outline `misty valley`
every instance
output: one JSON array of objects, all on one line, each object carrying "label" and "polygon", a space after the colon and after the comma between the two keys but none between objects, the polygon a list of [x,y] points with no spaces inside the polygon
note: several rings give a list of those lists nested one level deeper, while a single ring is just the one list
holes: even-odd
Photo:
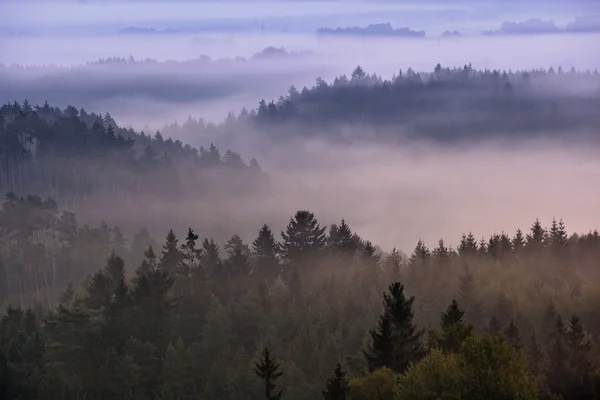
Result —
[{"label": "misty valley", "polygon": [[[56,10],[34,0],[6,2],[12,18],[0,20],[0,140],[0,399],[261,400],[600,400],[600,84],[600,60],[592,50],[599,37],[600,8],[582,1],[550,5],[440,2],[309,3],[280,2],[212,3],[135,1],[56,3]],[[26,6],[37,7],[41,14],[26,13]]]}]

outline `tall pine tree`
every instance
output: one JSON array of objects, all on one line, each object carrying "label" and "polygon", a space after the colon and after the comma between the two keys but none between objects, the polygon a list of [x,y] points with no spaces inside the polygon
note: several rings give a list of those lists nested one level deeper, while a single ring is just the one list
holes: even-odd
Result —
[{"label": "tall pine tree", "polygon": [[265,347],[262,353],[262,357],[259,362],[255,362],[255,366],[254,370],[256,375],[264,381],[265,397],[268,400],[279,400],[282,396],[282,391],[275,392],[276,386],[275,381],[283,375],[283,373],[279,371],[279,364],[275,363],[275,358],[271,357],[269,349]]}]

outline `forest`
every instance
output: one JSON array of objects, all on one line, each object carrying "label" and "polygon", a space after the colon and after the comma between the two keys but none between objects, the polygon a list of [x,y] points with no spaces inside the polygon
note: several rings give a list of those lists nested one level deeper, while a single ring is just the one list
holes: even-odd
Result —
[{"label": "forest", "polygon": [[547,228],[538,219],[527,229],[510,235],[503,232],[478,241],[472,232],[463,234],[456,249],[442,241],[431,247],[419,240],[408,259],[395,250],[384,255],[372,243],[356,234],[346,221],[323,226],[312,212],[300,209],[278,235],[266,224],[259,228],[254,240],[247,244],[236,234],[221,246],[211,238],[201,239],[191,227],[183,236],[169,230],[160,246],[142,229],[129,245],[118,228],[78,226],[74,214],[63,211],[49,233],[47,222],[57,211],[53,200],[9,195],[3,205],[1,217],[2,268],[0,294],[8,308],[0,323],[0,394],[7,399],[286,399],[595,399],[600,392],[599,281],[600,234],[596,231],[584,234],[568,233],[563,220],[553,220]]},{"label": "forest", "polygon": [[378,74],[369,74],[359,65],[350,76],[341,75],[329,83],[319,77],[314,87],[298,89],[292,85],[286,95],[270,101],[261,100],[256,110],[244,110],[237,116],[232,112],[221,126],[208,126],[204,120],[191,118],[181,124],[169,124],[161,131],[169,135],[186,132],[205,132],[209,135],[234,135],[248,129],[248,119],[251,128],[273,140],[285,140],[290,137],[311,137],[359,140],[367,130],[375,139],[391,141],[406,139],[459,143],[503,139],[514,141],[536,138],[560,138],[568,129],[570,137],[585,136],[596,139],[599,123],[597,111],[600,104],[600,75],[599,71],[564,71],[561,67],[526,71],[478,70],[469,65],[452,68],[437,64],[431,72],[418,72],[411,68],[401,70],[390,79],[382,79]]},{"label": "forest", "polygon": [[75,108],[12,102],[0,107],[0,192],[6,193],[0,209],[0,303],[4,309],[0,325],[0,399],[170,399],[366,400],[593,399],[600,398],[600,232],[569,232],[563,220],[535,221],[514,232],[469,232],[430,243],[419,240],[407,256],[399,248],[387,252],[352,228],[352,214],[334,224],[324,223],[311,210],[299,209],[282,227],[266,223],[253,226],[254,239],[247,241],[218,224],[233,211],[228,202],[238,199],[247,208],[272,196],[277,188],[255,159],[246,162],[232,149],[221,153],[215,144],[196,148],[174,139],[186,130],[204,139],[216,135],[224,142],[242,134],[282,141],[314,136],[341,141],[344,125],[367,126],[376,134],[372,140],[429,139],[442,143],[514,138],[519,131],[544,138],[582,132],[596,139],[599,73],[556,70],[509,71],[445,68],[438,64],[430,74],[407,70],[386,81],[357,67],[350,78],[343,76],[328,84],[320,78],[313,88],[294,89],[277,101],[260,101],[256,110],[233,113],[220,125],[195,118],[151,134],[119,126],[110,114],[102,115]]}]

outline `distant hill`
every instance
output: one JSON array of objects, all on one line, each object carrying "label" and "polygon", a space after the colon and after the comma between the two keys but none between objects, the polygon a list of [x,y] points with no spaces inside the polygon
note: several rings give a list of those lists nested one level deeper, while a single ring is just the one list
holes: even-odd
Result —
[{"label": "distant hill", "polygon": [[121,30],[118,34],[129,35],[143,35],[166,34],[170,34],[179,33],[179,31],[171,29],[159,30],[155,30],[154,28],[150,28],[136,27],[132,26]]},{"label": "distant hill", "polygon": [[365,27],[360,27],[356,26],[343,28],[339,27],[334,29],[330,28],[321,28],[317,30],[317,34],[322,35],[332,35],[355,36],[384,36],[395,37],[418,38],[425,37],[425,31],[416,31],[407,27],[397,28],[393,28],[390,23],[380,23],[378,24],[372,24]]}]

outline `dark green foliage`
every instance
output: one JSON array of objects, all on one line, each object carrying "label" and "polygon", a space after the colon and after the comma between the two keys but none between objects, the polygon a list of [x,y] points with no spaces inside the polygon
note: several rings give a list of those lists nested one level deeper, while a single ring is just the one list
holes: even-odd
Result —
[{"label": "dark green foliage", "polygon": [[384,366],[388,367],[400,373],[404,372],[412,362],[416,362],[426,354],[422,341],[424,331],[417,329],[413,322],[413,308],[414,297],[406,298],[403,284],[396,282],[388,286],[389,293],[383,293],[383,313],[379,321],[378,330],[370,332],[372,339],[372,344],[364,353],[371,371]]},{"label": "dark green foliage", "polygon": [[179,248],[178,239],[172,230],[170,230],[166,237],[165,243],[162,248],[160,260],[158,265],[160,269],[164,270],[164,271],[174,277],[180,270],[182,265],[183,257],[181,253]]},{"label": "dark green foliage", "polygon": [[294,217],[290,221],[285,231],[280,232],[283,239],[282,248],[283,257],[290,263],[297,263],[305,261],[310,257],[317,255],[324,247],[326,243],[325,231],[326,227],[321,227],[318,222],[313,213],[305,210],[301,210],[296,213]]},{"label": "dark green foliage", "polygon": [[258,270],[257,272],[261,273],[268,277],[273,277],[279,274],[279,261],[280,245],[276,240],[270,227],[266,224],[261,227],[257,237],[252,244],[252,248],[253,254],[256,259],[256,263]]},{"label": "dark green foliage", "polygon": [[279,400],[282,396],[282,391],[276,392],[276,380],[284,374],[279,371],[279,364],[276,363],[274,358],[270,354],[269,350],[266,346],[262,353],[262,357],[259,362],[255,362],[255,374],[264,381],[264,388],[265,398],[268,400]]},{"label": "dark green foliage", "polygon": [[442,328],[446,328],[457,323],[464,322],[463,318],[466,312],[460,308],[456,300],[452,300],[452,302],[445,312],[441,314]]},{"label": "dark green foliage", "polygon": [[395,339],[390,315],[388,313],[384,312],[379,318],[377,329],[368,331],[371,339],[371,345],[363,351],[365,358],[367,359],[369,371],[374,371],[383,367],[390,367],[393,362],[393,356],[395,344]]},{"label": "dark green foliage", "polygon": [[343,218],[339,226],[335,225],[336,224],[331,225],[329,233],[328,242],[329,246],[335,251],[352,255],[357,251],[357,243],[354,237],[354,234],[349,226]]},{"label": "dark green foliage", "polygon": [[327,379],[326,385],[326,389],[322,393],[324,400],[346,400],[348,397],[349,388],[348,387],[348,379],[346,375],[346,371],[343,370],[341,364],[337,363],[332,377]]}]

